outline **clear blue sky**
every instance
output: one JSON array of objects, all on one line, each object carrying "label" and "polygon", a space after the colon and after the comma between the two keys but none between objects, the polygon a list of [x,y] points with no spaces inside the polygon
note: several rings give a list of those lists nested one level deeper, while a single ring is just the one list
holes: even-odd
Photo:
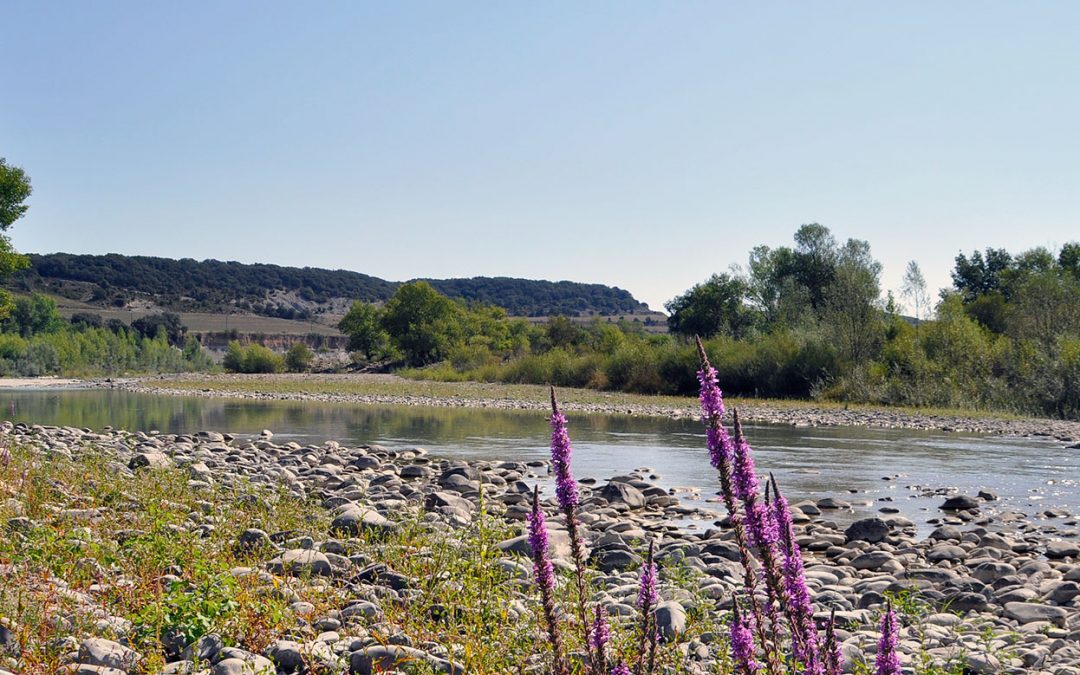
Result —
[{"label": "clear blue sky", "polygon": [[742,262],[754,244],[787,245],[800,223],[821,222],[841,238],[865,238],[884,265],[883,287],[897,288],[907,260],[919,261],[932,287],[945,286],[956,253],[991,246],[1016,250],[1080,239],[1080,4],[1071,2],[659,2],[513,3],[47,2],[7,0],[1,4],[0,154],[32,175],[35,190],[28,215],[11,230],[16,247],[27,252],[124,253],[347,268],[389,278],[502,275],[612,283],[656,307],[714,272]]}]

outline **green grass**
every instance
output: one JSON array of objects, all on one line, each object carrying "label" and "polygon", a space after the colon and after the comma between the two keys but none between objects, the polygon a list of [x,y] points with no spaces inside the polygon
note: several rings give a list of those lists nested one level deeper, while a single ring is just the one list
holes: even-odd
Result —
[{"label": "green grass", "polygon": [[[136,478],[123,478],[109,466],[109,453],[89,445],[74,450],[73,459],[24,447],[11,447],[11,461],[0,466],[0,523],[26,516],[35,523],[21,532],[0,536],[0,618],[14,619],[19,657],[6,662],[0,653],[0,666],[24,673],[58,673],[65,663],[66,637],[124,637],[95,626],[95,608],[131,623],[126,638],[144,657],[138,672],[157,673],[169,659],[162,643],[163,636],[180,633],[189,642],[211,632],[222,636],[226,644],[261,653],[271,642],[286,635],[312,640],[316,632],[304,619],[317,618],[355,598],[339,580],[278,577],[255,573],[236,574],[235,567],[260,571],[272,552],[240,553],[233,548],[239,534],[248,527],[307,534],[320,541],[330,538],[328,513],[315,504],[296,499],[283,491],[251,485],[205,491],[193,487],[182,469],[141,470]],[[539,603],[530,580],[514,576],[496,563],[505,556],[494,545],[521,529],[483,511],[469,526],[454,530],[433,527],[420,509],[403,509],[396,534],[344,540],[347,552],[385,565],[413,580],[408,602],[380,601],[382,616],[362,624],[378,642],[403,632],[416,646],[447,655],[473,673],[514,673],[524,664],[548,658]],[[690,634],[719,630],[715,613],[697,611],[691,616]],[[684,672],[674,647],[664,647],[661,657],[676,672]],[[316,613],[307,617],[296,615],[290,607],[294,599],[313,603]],[[625,624],[614,631],[619,644],[632,642],[633,626]],[[684,574],[679,583],[691,588],[700,585],[696,576]],[[71,592],[89,595],[89,607],[72,601]],[[572,631],[566,631],[570,649],[581,644]],[[312,673],[340,673],[341,666]],[[65,509],[84,509],[77,518]],[[356,635],[346,625],[340,634]]]},{"label": "green grass", "polygon": [[[294,623],[287,604],[270,583],[256,575],[238,576],[230,572],[234,567],[260,564],[259,560],[232,550],[239,532],[256,524],[270,531],[309,528],[327,518],[321,510],[276,491],[214,489],[208,493],[190,487],[185,470],[142,471],[137,479],[123,479],[108,466],[109,457],[91,448],[76,452],[75,462],[55,453],[48,458],[29,448],[14,447],[10,465],[0,467],[0,523],[21,515],[36,523],[25,532],[0,537],[0,616],[16,619],[21,655],[17,670],[24,673],[59,672],[64,650],[58,639],[70,635],[101,634],[93,629],[94,615],[69,598],[59,579],[72,591],[89,594],[95,606],[132,623],[131,646],[144,654],[144,672],[153,672],[166,662],[160,639],[167,630],[178,630],[192,639],[208,632],[219,632],[227,642],[259,651]],[[331,598],[312,589],[306,599],[324,609]],[[72,516],[63,509],[94,509],[94,517]],[[206,537],[197,531],[196,524],[211,526]],[[257,499],[239,499],[242,493],[259,495]],[[68,621],[56,621],[58,614],[70,617]]]}]

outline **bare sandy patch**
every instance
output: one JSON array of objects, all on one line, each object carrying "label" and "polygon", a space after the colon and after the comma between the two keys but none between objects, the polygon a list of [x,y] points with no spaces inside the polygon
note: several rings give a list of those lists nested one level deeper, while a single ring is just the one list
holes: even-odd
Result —
[{"label": "bare sandy patch", "polygon": [[9,388],[43,388],[64,387],[83,384],[82,380],[51,377],[21,378],[6,378],[0,377],[0,389]]}]

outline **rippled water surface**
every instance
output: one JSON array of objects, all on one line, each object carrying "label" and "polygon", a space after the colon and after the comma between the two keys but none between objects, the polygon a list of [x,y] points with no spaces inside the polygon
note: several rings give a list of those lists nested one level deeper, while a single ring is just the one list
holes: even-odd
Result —
[{"label": "rippled water surface", "polygon": [[[853,503],[858,516],[892,505],[920,524],[937,513],[942,497],[921,498],[913,487],[954,488],[972,494],[986,487],[1002,496],[1001,505],[1031,512],[1057,506],[1080,512],[1080,451],[1065,449],[1060,442],[1037,439],[917,431],[828,427],[806,428],[778,425],[751,425],[746,430],[761,470],[774,472],[791,500],[836,495]],[[156,396],[96,390],[5,391],[0,391],[0,402],[6,418],[37,424],[161,431],[173,433],[207,430],[252,434],[270,428],[278,439],[314,444],[333,439],[346,444],[377,443],[389,446],[422,446],[436,455],[474,459],[525,460],[546,458],[549,428],[544,415],[534,412],[335,404],[290,401],[272,402]],[[715,473],[708,462],[702,430],[696,421],[623,416],[569,415],[576,476],[602,479],[644,467],[651,468],[665,488],[697,488],[703,500],[716,493]],[[853,515],[837,514],[841,521]]]}]

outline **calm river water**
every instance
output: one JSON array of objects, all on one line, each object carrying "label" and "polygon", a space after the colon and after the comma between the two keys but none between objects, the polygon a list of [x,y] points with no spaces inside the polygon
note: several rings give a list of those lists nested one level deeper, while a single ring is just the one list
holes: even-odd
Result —
[{"label": "calm river water", "polygon": [[[921,525],[937,514],[942,497],[921,497],[914,487],[955,488],[970,495],[985,487],[1001,495],[1000,508],[1012,507],[1031,512],[1057,506],[1080,512],[1080,451],[1063,449],[1062,443],[1036,439],[900,430],[826,427],[805,428],[777,425],[751,425],[746,430],[760,470],[773,472],[791,500],[837,496],[854,503],[854,514],[838,514],[837,521],[869,514],[890,505]],[[251,435],[270,428],[278,441],[294,440],[302,444],[336,440],[344,444],[378,443],[390,447],[420,446],[439,456],[496,460],[530,460],[548,457],[549,428],[544,415],[534,412],[337,404],[291,401],[272,402],[156,396],[97,390],[0,390],[3,418],[37,424],[186,433],[205,429]],[[669,488],[697,488],[703,500],[716,494],[716,476],[708,461],[701,425],[695,421],[623,416],[569,415],[576,476],[601,479],[649,466],[658,477],[656,483]]]}]

